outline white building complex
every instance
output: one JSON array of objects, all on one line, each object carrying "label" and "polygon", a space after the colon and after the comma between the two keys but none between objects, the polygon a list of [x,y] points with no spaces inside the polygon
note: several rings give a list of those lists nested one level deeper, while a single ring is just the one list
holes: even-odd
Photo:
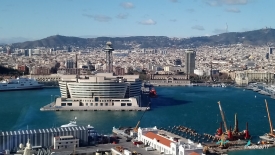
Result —
[{"label": "white building complex", "polygon": [[54,148],[52,149],[62,149],[71,148],[73,149],[79,147],[79,139],[78,139],[73,136],[57,136],[55,137],[54,138]]},{"label": "white building complex", "polygon": [[103,108],[104,107],[121,107],[119,108],[128,107],[140,107],[141,103],[141,89],[142,81],[140,80],[138,75],[112,76],[114,75],[111,73],[99,73],[89,76],[83,76],[76,78],[76,75],[63,75],[59,83],[61,93],[61,97],[55,99],[55,106],[66,107],[99,107]]},{"label": "white building complex", "polygon": [[247,71],[236,71],[235,74],[235,80],[236,84],[240,86],[244,86],[248,85],[249,82],[258,82],[273,83],[275,78],[274,75],[274,73],[268,72],[258,72],[250,70],[245,70]]},{"label": "white building complex", "polygon": [[138,131],[138,140],[144,142],[145,146],[149,146],[158,151],[162,152],[163,154],[176,155],[188,155],[191,153],[199,155],[203,155],[203,146],[200,144],[196,144],[190,140],[183,139],[183,138],[162,130],[158,130],[157,127],[153,127],[155,128],[139,128]]}]

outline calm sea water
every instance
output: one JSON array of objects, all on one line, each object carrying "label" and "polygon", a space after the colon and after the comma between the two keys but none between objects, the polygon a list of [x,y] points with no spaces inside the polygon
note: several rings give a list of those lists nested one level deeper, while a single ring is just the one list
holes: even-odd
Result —
[{"label": "calm sea water", "polygon": [[[221,119],[220,113],[217,102],[220,101],[226,117],[227,126],[234,126],[234,114],[238,113],[239,127],[243,131],[245,128],[245,123],[248,122],[250,134],[255,138],[269,131],[269,126],[264,99],[268,100],[271,119],[275,121],[275,101],[266,96],[261,95],[252,91],[231,87],[223,88],[201,87],[157,87],[158,98],[152,99],[152,110],[147,112],[144,116],[140,124],[141,127],[150,127],[154,126],[163,127],[178,125],[190,127],[201,133],[206,133],[213,134],[219,126]],[[105,134],[110,133],[113,126],[135,126],[143,113],[141,112],[126,112],[116,111],[112,112],[106,111],[78,111],[40,112],[40,107],[47,104],[51,101],[51,95],[60,95],[59,88],[46,88],[48,89],[22,91],[0,92],[1,105],[0,112],[0,130],[4,131],[9,130],[49,128],[55,126],[59,126],[67,123],[76,116],[78,125],[85,125],[89,124],[95,127],[101,133]],[[267,150],[240,151],[229,153],[232,155],[237,155],[246,154],[250,155],[267,154],[275,154],[275,149]]]}]

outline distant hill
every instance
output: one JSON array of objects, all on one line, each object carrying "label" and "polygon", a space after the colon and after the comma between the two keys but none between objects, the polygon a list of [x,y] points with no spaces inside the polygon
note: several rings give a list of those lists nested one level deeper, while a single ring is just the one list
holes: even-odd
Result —
[{"label": "distant hill", "polygon": [[121,37],[108,37],[86,38],[72,37],[57,35],[48,37],[40,40],[23,42],[24,43],[16,43],[12,44],[12,47],[27,49],[26,48],[44,47],[61,48],[71,46],[82,48],[88,48],[86,47],[97,48],[101,48],[105,45],[107,41],[111,41],[115,49],[130,49],[138,47],[141,48],[153,48],[176,47],[184,47],[182,48],[191,47],[196,47],[206,45],[211,45],[209,46],[218,45],[223,45],[238,44],[240,43],[248,45],[264,45],[271,44],[275,45],[275,29],[262,29],[258,30],[243,32],[233,32],[225,33],[217,35],[187,38],[178,39],[161,36],[143,36]]},{"label": "distant hill", "polygon": [[34,39],[29,39],[21,37],[14,37],[12,38],[0,38],[0,45],[9,44],[15,43],[29,41]]}]

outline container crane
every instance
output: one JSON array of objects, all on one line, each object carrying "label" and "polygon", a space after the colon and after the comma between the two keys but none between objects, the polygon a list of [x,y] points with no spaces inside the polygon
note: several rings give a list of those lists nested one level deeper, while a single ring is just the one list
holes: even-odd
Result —
[{"label": "container crane", "polygon": [[270,116],[269,109],[268,108],[268,104],[265,98],[266,107],[269,121],[270,127],[270,131],[269,135],[273,137],[275,137],[273,130],[272,122]]},{"label": "container crane", "polygon": [[225,131],[229,130],[227,128],[227,127],[224,114],[221,106],[220,101],[218,101],[218,103],[221,115],[224,125]]}]

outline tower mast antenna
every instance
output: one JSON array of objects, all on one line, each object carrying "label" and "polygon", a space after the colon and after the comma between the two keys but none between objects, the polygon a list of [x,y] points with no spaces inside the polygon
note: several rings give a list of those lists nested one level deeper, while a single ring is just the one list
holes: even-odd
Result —
[{"label": "tower mast antenna", "polygon": [[104,50],[104,51],[106,54],[106,58],[107,66],[106,64],[107,69],[106,69],[108,73],[112,73],[113,71],[113,58],[112,53],[114,50],[112,46],[112,44],[109,40],[106,44],[106,46]]},{"label": "tower mast antenna", "polygon": [[226,33],[228,33],[228,24],[226,22]]}]

